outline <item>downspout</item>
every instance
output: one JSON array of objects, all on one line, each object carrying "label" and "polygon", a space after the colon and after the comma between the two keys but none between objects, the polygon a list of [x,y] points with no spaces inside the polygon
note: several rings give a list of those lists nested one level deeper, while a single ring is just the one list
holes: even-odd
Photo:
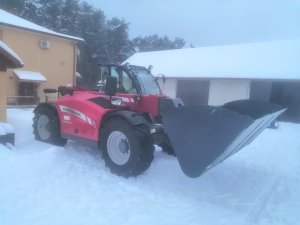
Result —
[{"label": "downspout", "polygon": [[76,74],[77,60],[77,44],[78,43],[74,42],[74,58],[73,63],[74,61],[73,70],[73,85],[77,85],[76,78]]}]

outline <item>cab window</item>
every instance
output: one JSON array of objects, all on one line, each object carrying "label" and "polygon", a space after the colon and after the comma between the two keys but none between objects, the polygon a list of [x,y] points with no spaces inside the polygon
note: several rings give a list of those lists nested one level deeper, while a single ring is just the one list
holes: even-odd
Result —
[{"label": "cab window", "polygon": [[123,93],[136,94],[137,92],[137,91],[132,80],[125,71],[118,67],[111,67],[111,75],[112,77],[116,77],[118,81],[117,90],[118,93]]}]

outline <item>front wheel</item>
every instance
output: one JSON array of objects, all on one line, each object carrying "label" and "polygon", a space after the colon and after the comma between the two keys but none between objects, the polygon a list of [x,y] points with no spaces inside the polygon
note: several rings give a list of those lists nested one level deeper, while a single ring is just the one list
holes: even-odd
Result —
[{"label": "front wheel", "polygon": [[102,151],[102,155],[106,165],[110,170],[111,172],[124,177],[136,176],[140,174],[149,168],[154,157],[154,146],[149,134],[147,133],[147,129],[144,125],[137,126],[133,126],[123,119],[118,117],[116,117],[108,120],[100,130],[99,146]]}]

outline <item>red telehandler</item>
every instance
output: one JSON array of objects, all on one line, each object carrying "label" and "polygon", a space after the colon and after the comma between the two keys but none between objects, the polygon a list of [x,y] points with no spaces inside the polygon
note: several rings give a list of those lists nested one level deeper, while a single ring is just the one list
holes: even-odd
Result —
[{"label": "red telehandler", "polygon": [[230,102],[220,107],[204,105],[185,106],[179,98],[171,98],[162,94],[159,85],[148,68],[130,65],[118,65],[110,64],[101,66],[100,80],[97,86],[97,90],[88,90],[74,86],[62,86],[57,89],[45,89],[44,93],[51,93],[58,92],[59,98],[53,103],[41,103],[35,108],[34,113],[33,125],[35,138],[41,141],[61,146],[65,145],[68,140],[77,140],[85,142],[98,148],[102,151],[102,156],[107,167],[115,174],[126,177],[139,175],[149,167],[154,157],[154,144],[160,145],[165,152],[176,156],[183,171],[189,177],[198,177],[206,171],[249,144],[254,139],[286,109],[271,103],[242,100]]}]

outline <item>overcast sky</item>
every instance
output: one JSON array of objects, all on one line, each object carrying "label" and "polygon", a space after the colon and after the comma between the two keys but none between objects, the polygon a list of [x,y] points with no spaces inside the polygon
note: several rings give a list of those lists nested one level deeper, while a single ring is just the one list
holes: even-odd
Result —
[{"label": "overcast sky", "polygon": [[114,17],[125,18],[130,24],[130,37],[149,35],[155,34],[166,35],[172,38],[180,37],[185,39],[187,46],[191,44],[195,46],[248,42],[294,38],[300,38],[300,0],[150,0],[87,0],[96,7],[102,9],[108,18]]}]

